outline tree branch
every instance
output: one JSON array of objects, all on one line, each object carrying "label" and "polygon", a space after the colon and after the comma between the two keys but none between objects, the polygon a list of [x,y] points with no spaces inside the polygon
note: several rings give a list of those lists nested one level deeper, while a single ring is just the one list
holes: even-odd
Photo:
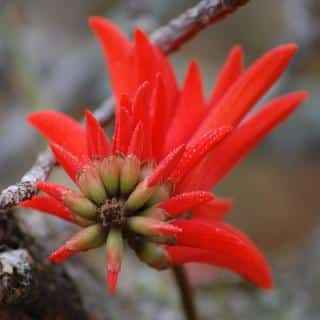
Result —
[{"label": "tree branch", "polygon": [[45,261],[47,253],[46,249],[35,242],[32,237],[24,233],[12,212],[7,212],[0,215],[0,318],[13,320],[24,319],[26,315],[30,315],[30,319],[62,319],[60,320],[72,319],[87,320],[92,319],[83,306],[80,295],[74,283],[61,266],[57,266]]},{"label": "tree branch", "polygon": [[168,54],[180,48],[185,43],[192,38],[199,32],[208,26],[222,19],[227,15],[233,12],[251,0],[205,0],[200,2],[176,18],[171,20],[168,24],[155,31],[151,36],[152,40],[161,48],[164,53]]},{"label": "tree branch", "polygon": [[[160,28],[151,34],[151,38],[162,50],[165,54],[169,54],[180,48],[184,44],[207,26],[218,21],[223,18],[228,14],[233,12],[238,8],[250,0],[203,0],[193,7],[178,17],[172,20],[166,25]],[[20,182],[3,190],[0,195],[0,213],[16,205],[21,201],[31,198],[36,192],[35,182],[39,181],[46,180],[49,174],[55,165],[55,161],[50,151],[48,150],[39,155],[34,165],[22,178]],[[113,120],[113,99],[109,98],[104,101],[95,113],[98,119],[102,125],[107,125]]]}]

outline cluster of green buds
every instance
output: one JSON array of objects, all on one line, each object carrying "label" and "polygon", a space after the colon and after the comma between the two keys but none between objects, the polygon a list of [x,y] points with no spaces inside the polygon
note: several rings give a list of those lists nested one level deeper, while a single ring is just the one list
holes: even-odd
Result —
[{"label": "cluster of green buds", "polygon": [[[174,245],[176,241],[176,234],[182,230],[178,227],[169,223],[174,218],[158,205],[169,199],[173,186],[168,180],[163,181],[164,175],[169,168],[182,154],[184,148],[180,148],[161,166],[156,168],[152,164],[141,161],[136,155],[132,154],[125,156],[118,154],[109,155],[102,160],[97,159],[81,168],[76,174],[75,181],[82,194],[73,191],[62,186],[47,182],[38,183],[38,188],[61,202],[64,207],[65,218],[83,227],[81,230],[50,256],[51,260],[59,263],[78,252],[85,251],[106,244],[107,273],[110,291],[114,291],[121,264],[124,248],[124,239],[142,261],[155,268],[162,269],[169,267],[170,262],[167,254],[161,245]],[[53,145],[52,149],[57,154],[58,147]],[[48,203],[45,209],[48,210]]]}]

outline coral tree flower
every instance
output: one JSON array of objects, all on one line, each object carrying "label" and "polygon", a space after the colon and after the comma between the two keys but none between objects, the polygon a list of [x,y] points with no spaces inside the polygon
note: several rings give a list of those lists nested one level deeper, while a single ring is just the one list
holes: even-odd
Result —
[{"label": "coral tree flower", "polygon": [[196,61],[190,63],[183,85],[179,87],[171,65],[159,48],[150,41],[143,31],[136,29],[133,41],[129,41],[116,26],[109,21],[98,17],[92,17],[89,22],[102,47],[109,70],[116,104],[115,131],[111,142],[91,112],[86,110],[84,126],[64,114],[54,111],[40,111],[29,115],[29,122],[47,138],[58,162],[79,188],[78,193],[63,186],[48,182],[38,182],[37,189],[47,194],[34,196],[31,200],[22,202],[20,206],[33,208],[59,217],[80,226],[81,230],[50,256],[50,260],[59,263],[77,253],[104,245],[106,249],[107,275],[110,291],[114,292],[123,254],[125,240],[143,262],[157,269],[163,269],[190,262],[206,263],[233,270],[258,286],[266,289],[272,287],[272,275],[266,260],[250,239],[240,231],[221,221],[232,205],[229,199],[215,197],[210,191],[271,129],[288,117],[307,96],[307,92],[294,92],[277,98],[269,102],[249,118],[241,121],[254,105],[277,80],[288,65],[297,48],[295,44],[282,45],[267,52],[246,70],[243,66],[243,53],[239,45],[233,48],[219,74],[208,99],[204,97],[201,75]]}]

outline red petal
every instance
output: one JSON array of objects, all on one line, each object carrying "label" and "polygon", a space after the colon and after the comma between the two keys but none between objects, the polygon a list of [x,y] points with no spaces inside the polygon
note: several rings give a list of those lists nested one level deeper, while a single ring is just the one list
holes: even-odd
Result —
[{"label": "red petal", "polygon": [[120,107],[118,117],[116,121],[116,125],[112,149],[114,153],[118,151],[122,153],[122,154],[126,154],[130,140],[131,135],[132,131],[132,118],[128,110],[129,109],[123,108],[125,107]]},{"label": "red petal", "polygon": [[152,173],[148,179],[148,187],[151,187],[156,185],[167,180],[172,171],[175,167],[181,158],[185,150],[185,145],[181,145],[169,153],[160,163],[155,169]]},{"label": "red petal", "polygon": [[246,261],[245,258],[238,257],[234,257],[233,254],[227,255],[216,252],[211,251],[202,249],[179,246],[167,246],[166,250],[169,255],[171,260],[171,264],[174,266],[192,262],[195,263],[201,263],[208,264],[221,267],[222,268],[226,268],[238,273],[243,277],[254,283],[258,286],[264,289],[271,289],[273,286],[272,276],[268,266],[259,266],[251,265],[251,261]]},{"label": "red petal", "polygon": [[210,263],[229,268],[237,272],[263,288],[272,288],[272,276],[268,265],[264,257],[251,241],[241,232],[228,225],[219,223],[211,224],[207,224],[190,221],[180,221],[173,222],[174,225],[183,229],[183,232],[176,234],[177,244],[186,247],[190,247],[205,250],[208,256],[202,254],[196,255],[197,250],[191,251],[195,256],[189,255],[189,257],[182,257],[182,253],[187,253],[187,251],[175,251],[167,247],[173,260],[173,264],[177,264],[189,261]]},{"label": "red petal", "polygon": [[174,114],[176,107],[177,103],[177,99],[179,95],[179,91],[177,82],[174,70],[168,59],[155,44],[154,47],[154,51],[158,61],[157,64],[158,68],[157,69],[157,73],[161,73],[162,78],[163,77],[165,88],[165,90],[168,96],[167,98],[168,100],[168,105],[172,107],[169,110],[168,119],[166,120],[171,120],[173,114]]},{"label": "red petal", "polygon": [[143,160],[149,160],[151,157],[151,136],[150,113],[150,108],[151,88],[149,82],[144,82],[137,90],[136,94],[133,101],[133,121],[135,126],[141,121],[145,135],[144,136],[144,153]]},{"label": "red petal", "polygon": [[156,160],[159,160],[162,152],[164,139],[166,131],[168,124],[167,122],[168,118],[168,107],[169,107],[167,99],[167,94],[162,76],[159,73],[157,76],[155,88],[152,97],[150,105],[151,120],[152,148],[153,154]]},{"label": "red petal", "polygon": [[203,94],[203,86],[199,68],[195,61],[190,63],[182,91],[178,107],[167,134],[166,138],[166,142],[164,150],[164,154],[166,154],[174,148],[182,143],[186,143],[202,119],[205,112],[205,104]]},{"label": "red petal", "polygon": [[144,82],[144,83],[140,85],[136,92],[133,102],[133,113],[134,123],[136,124],[140,121],[142,121],[144,125],[149,119],[148,120],[148,115],[150,99],[151,91],[150,93],[151,88],[149,82]]},{"label": "red petal", "polygon": [[37,189],[42,191],[46,193],[52,197],[59,201],[63,200],[62,199],[63,194],[71,190],[63,186],[50,182],[38,182],[36,185]]},{"label": "red petal", "polygon": [[296,44],[288,44],[272,49],[254,63],[234,84],[227,93],[220,101],[216,107],[208,114],[193,137],[194,142],[210,129],[216,128],[222,125],[229,125],[234,126],[239,123],[239,122],[247,112],[277,80],[288,65],[297,48]]},{"label": "red petal", "polygon": [[73,181],[75,181],[78,173],[85,164],[78,159],[59,145],[55,144],[50,144],[50,147],[57,161],[63,168]]},{"label": "red petal", "polygon": [[199,205],[206,202],[213,200],[214,196],[210,192],[202,191],[193,191],[195,192],[183,193],[175,196],[159,204],[158,207],[166,211],[169,215],[174,216],[178,215]]},{"label": "red petal", "polygon": [[55,251],[49,256],[49,260],[54,262],[57,263],[57,264],[62,262],[72,256],[76,254],[77,252],[73,250],[71,250],[64,246],[61,247]]},{"label": "red petal", "polygon": [[180,162],[171,175],[171,180],[177,185],[184,177],[187,174],[196,166],[198,162],[202,160],[205,155],[214,147],[226,137],[226,135],[230,133],[231,129],[230,127],[220,127],[222,128],[215,129],[211,131],[205,135],[194,145],[186,148],[186,150]]},{"label": "red petal", "polygon": [[124,94],[122,94],[120,98],[120,103],[121,107],[125,108],[131,115],[132,113],[132,102],[128,95]]},{"label": "red petal", "polygon": [[212,90],[211,96],[209,102],[210,109],[224,96],[224,95],[234,82],[238,79],[241,74],[243,70],[243,52],[241,46],[235,46],[230,52],[228,57],[218,76],[215,84]]},{"label": "red petal", "polygon": [[192,218],[190,219],[195,220],[201,222],[208,222],[210,223],[222,220],[229,211],[233,204],[232,199],[215,198],[213,201],[207,202],[200,205],[196,207],[192,210]]},{"label": "red petal", "polygon": [[135,155],[138,159],[142,159],[144,143],[144,134],[143,127],[141,122],[139,122],[133,132],[130,142],[128,150],[128,155],[133,154],[131,155]]},{"label": "red petal", "polygon": [[86,126],[86,132],[88,152],[89,156],[92,160],[95,159],[103,159],[108,156],[111,152],[111,146],[109,140],[106,135],[103,129],[98,122],[90,110],[86,110],[85,114]]},{"label": "red petal", "polygon": [[244,156],[276,126],[287,118],[298,106],[301,102],[307,98],[308,92],[296,92],[275,99],[266,105],[250,119],[241,126],[235,129],[216,149],[212,151],[204,162],[199,165],[191,176],[180,184],[184,186],[183,190],[198,188],[206,190],[210,189],[218,183]]},{"label": "red petal", "polygon": [[68,116],[56,111],[40,111],[32,113],[28,117],[28,121],[44,135],[48,139],[54,143],[59,145],[75,156],[84,160],[88,160],[86,138],[85,131],[77,121]]},{"label": "red petal", "polygon": [[62,204],[62,203],[55,199],[49,196],[34,196],[31,200],[27,200],[20,203],[19,206],[27,208],[30,208],[38,210],[44,213],[56,216],[65,220],[73,223],[74,222],[73,217],[71,211]]},{"label": "red petal", "polygon": [[135,75],[135,88],[139,87],[143,82],[148,81],[152,86],[154,83],[156,74],[156,70],[157,62],[154,53],[153,47],[145,33],[140,29],[136,29],[134,35],[134,56],[135,54],[134,61],[134,67],[133,71]]},{"label": "red petal", "polygon": [[104,52],[105,58],[109,68],[113,87],[113,91],[117,99],[118,105],[119,105],[121,94],[131,94],[132,88],[132,82],[130,78],[132,66],[132,61],[130,64],[130,56],[132,53],[132,47],[130,43],[119,28],[110,21],[100,17],[90,17],[89,22],[90,26],[96,35]]}]

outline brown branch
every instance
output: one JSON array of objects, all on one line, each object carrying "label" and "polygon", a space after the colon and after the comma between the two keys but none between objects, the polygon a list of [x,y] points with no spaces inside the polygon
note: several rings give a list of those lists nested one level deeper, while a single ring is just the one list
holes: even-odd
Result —
[{"label": "brown branch", "polygon": [[171,20],[168,24],[155,31],[151,36],[152,40],[167,54],[177,50],[185,43],[192,38],[199,32],[208,26],[220,20],[251,0],[205,0],[200,2],[176,18]]},{"label": "brown branch", "polygon": [[7,212],[0,215],[0,318],[13,320],[24,319],[41,319],[59,319],[63,320],[74,319],[89,320],[91,315],[88,314],[83,306],[79,292],[74,283],[61,266],[56,266],[52,264],[44,262],[46,258],[47,253],[46,249],[35,242],[33,238],[23,232],[12,212]]},{"label": "brown branch", "polygon": [[186,320],[197,320],[198,318],[195,302],[194,298],[194,294],[192,286],[190,284],[185,268],[182,266],[177,266],[172,269],[175,280],[179,291],[182,307],[183,310],[185,314]]},{"label": "brown branch", "polygon": [[[151,39],[161,48],[164,53],[168,54],[178,49],[199,32],[209,25],[221,19],[249,1],[250,0],[203,0],[193,7],[178,17],[172,20],[166,25],[160,28],[151,34]],[[55,164],[55,160],[49,150],[40,155],[33,166],[23,177],[20,182],[3,190],[0,195],[0,212],[8,209],[16,205],[21,201],[31,198],[36,192],[35,184],[37,181],[46,180],[50,172],[53,168]],[[98,119],[102,125],[109,124],[113,117],[113,99],[109,98],[104,101],[101,106],[95,111]]]}]

